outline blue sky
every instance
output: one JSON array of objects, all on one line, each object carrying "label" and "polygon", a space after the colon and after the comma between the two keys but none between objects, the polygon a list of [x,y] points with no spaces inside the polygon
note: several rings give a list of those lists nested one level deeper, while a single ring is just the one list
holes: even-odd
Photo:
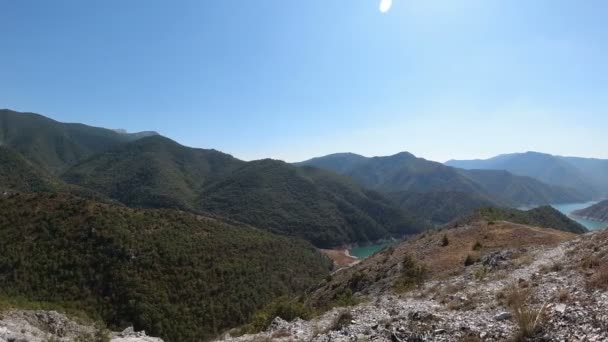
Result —
[{"label": "blue sky", "polygon": [[404,150],[437,162],[453,158],[487,157],[502,153],[534,150],[558,154],[608,158],[608,30],[606,1],[522,0],[393,0],[393,8],[386,14],[379,13],[377,0],[207,0],[175,1],[143,0],[65,1],[0,0],[0,107],[37,112],[59,120],[134,131],[155,130],[186,145],[221,150],[246,160],[270,157],[293,162],[333,152],[349,151],[367,155],[388,155]]}]

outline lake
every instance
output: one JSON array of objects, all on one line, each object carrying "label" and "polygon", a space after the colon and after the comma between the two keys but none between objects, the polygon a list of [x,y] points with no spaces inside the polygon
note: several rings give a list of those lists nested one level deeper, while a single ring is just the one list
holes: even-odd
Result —
[{"label": "lake", "polygon": [[[570,216],[573,211],[586,208],[597,203],[597,201],[593,201],[591,202],[560,204],[552,204],[551,206],[587,228],[590,230],[597,230],[606,228],[608,224],[600,222],[588,220],[572,216]],[[370,256],[392,244],[392,242],[381,243],[362,247],[357,247],[349,250],[350,255],[362,259]],[[526,210],[531,208],[520,208]]]},{"label": "lake", "polygon": [[570,216],[572,212],[577,210],[586,208],[597,203],[597,201],[590,202],[580,203],[558,204],[551,204],[556,209],[587,228],[587,229],[591,230],[595,230],[604,229],[608,226],[608,223],[603,223],[601,222],[588,220],[573,216]]},{"label": "lake", "polygon": [[350,255],[358,258],[361,259],[368,257],[383,249],[391,244],[391,242],[386,242],[378,244],[370,245],[362,247],[357,247],[349,250]]}]

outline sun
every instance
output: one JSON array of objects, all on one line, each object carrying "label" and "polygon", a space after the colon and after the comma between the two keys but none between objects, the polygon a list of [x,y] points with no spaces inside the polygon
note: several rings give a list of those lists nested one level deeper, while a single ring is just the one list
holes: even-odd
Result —
[{"label": "sun", "polygon": [[391,9],[392,5],[392,0],[381,0],[379,7],[380,12],[382,13],[386,13]]}]

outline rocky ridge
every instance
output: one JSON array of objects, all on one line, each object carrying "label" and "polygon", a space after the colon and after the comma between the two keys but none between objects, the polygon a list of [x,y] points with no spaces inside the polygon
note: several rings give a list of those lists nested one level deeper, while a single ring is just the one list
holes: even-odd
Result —
[{"label": "rocky ridge", "polygon": [[0,342],[45,342],[49,341],[60,342],[85,341],[104,341],[109,339],[110,342],[163,342],[161,338],[150,337],[143,331],[135,332],[132,327],[128,328],[121,332],[108,332],[104,329],[85,324],[79,323],[56,311],[30,310],[12,310],[0,314]]},{"label": "rocky ridge", "polygon": [[[403,294],[385,293],[368,297],[364,303],[349,308],[335,308],[310,321],[296,320],[289,323],[277,317],[267,330],[258,334],[238,337],[224,336],[222,340],[235,341],[409,341],[608,341],[608,232],[592,232],[555,245],[509,249],[488,253],[460,273],[446,278],[429,280],[415,290]],[[529,334],[522,334],[522,325],[527,323],[531,329]],[[532,317],[526,321],[522,312]]]}]

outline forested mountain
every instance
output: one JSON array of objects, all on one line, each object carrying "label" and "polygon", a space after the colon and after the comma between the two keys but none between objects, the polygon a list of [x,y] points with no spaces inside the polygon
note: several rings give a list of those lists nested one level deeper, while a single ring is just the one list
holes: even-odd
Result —
[{"label": "forested mountain", "polygon": [[457,218],[471,214],[480,208],[497,206],[498,204],[478,195],[465,192],[453,191],[440,191],[423,193],[404,191],[402,192],[390,193],[386,194],[401,207],[408,212],[416,213],[417,217],[423,218],[433,225],[441,225],[451,221]]},{"label": "forested mountain", "polygon": [[375,190],[386,192],[408,191],[419,192],[446,191],[459,191],[471,193],[483,193],[483,188],[452,168],[420,158],[406,152],[403,152],[392,156],[367,158],[350,154],[351,159],[357,158],[358,162],[352,162],[349,168],[341,167],[343,154],[331,155],[313,159],[296,164],[325,168],[351,177],[362,185]]},{"label": "forested mountain", "polygon": [[330,247],[347,243],[372,241],[393,236],[402,236],[420,231],[424,226],[379,194],[362,188],[348,179],[333,173],[312,168],[298,168],[280,161],[264,160],[247,163],[217,151],[188,148],[162,136],[153,136],[120,146],[95,156],[68,170],[62,178],[68,182],[98,191],[129,206],[142,207],[170,207],[218,214],[278,233],[305,238],[318,246]]},{"label": "forested mountain", "polygon": [[50,173],[59,174],[70,166],[79,162],[95,154],[119,145],[142,137],[157,134],[154,132],[144,132],[136,134],[129,134],[119,133],[113,130],[88,126],[81,124],[61,123],[40,115],[31,113],[22,113],[4,109],[0,113],[0,145],[8,146],[22,155],[31,162]]},{"label": "forested mountain", "polygon": [[200,209],[212,212],[279,233],[302,237],[321,247],[330,247],[350,242],[359,242],[372,241],[393,236],[402,236],[420,232],[425,226],[412,215],[400,210],[380,194],[362,188],[345,177],[315,168],[298,168],[280,161],[270,160],[262,160],[248,163],[241,168],[206,187],[200,198]]},{"label": "forested mountain", "polygon": [[578,210],[572,213],[573,215],[585,218],[590,220],[608,223],[608,200],[604,200],[589,207],[584,209]]},{"label": "forested mountain", "polygon": [[530,177],[518,176],[506,171],[500,170],[467,170],[459,169],[460,172],[482,186],[493,199],[497,199],[511,206],[517,207],[544,204],[557,203],[580,202],[588,200],[588,197],[576,190],[557,186],[548,185]]},{"label": "forested mountain", "polygon": [[449,160],[446,165],[467,169],[482,169],[505,170],[515,174],[534,178],[545,183],[572,188],[589,197],[600,197],[608,195],[608,161],[604,160],[553,156],[549,154],[534,152],[507,154],[484,160]]},{"label": "forested mountain", "polygon": [[0,146],[0,191],[10,190],[27,192],[54,191],[58,190],[61,186],[61,181],[37,167],[33,165],[19,154],[5,146]]},{"label": "forested mountain", "polygon": [[62,194],[13,194],[0,197],[0,292],[5,295],[74,306],[94,317],[100,317],[113,328],[122,328],[131,324],[167,341],[198,341],[214,337],[224,329],[247,322],[253,312],[279,296],[297,293],[315,284],[329,273],[330,262],[304,241],[282,237],[242,225],[230,224],[218,219],[165,209],[136,209],[104,204]]},{"label": "forested mountain", "polygon": [[162,208],[176,208],[193,210],[199,207],[197,202],[203,187],[222,175],[230,173],[246,163],[226,154],[213,150],[188,148],[162,136],[151,136],[130,143],[124,144],[97,155],[69,169],[62,177],[65,181],[98,191],[127,205],[137,207]]},{"label": "forested mountain", "polygon": [[338,154],[312,159],[298,164],[325,168],[347,175],[364,186],[389,194],[405,209],[412,212],[423,213],[423,217],[435,223],[445,223],[474,209],[486,206],[509,206],[516,207],[534,204],[544,204],[560,202],[574,202],[587,199],[585,196],[574,190],[545,184],[529,177],[517,176],[504,171],[484,170],[469,171],[448,166],[416,157],[410,153],[404,152],[392,156],[368,158],[352,154]]}]

